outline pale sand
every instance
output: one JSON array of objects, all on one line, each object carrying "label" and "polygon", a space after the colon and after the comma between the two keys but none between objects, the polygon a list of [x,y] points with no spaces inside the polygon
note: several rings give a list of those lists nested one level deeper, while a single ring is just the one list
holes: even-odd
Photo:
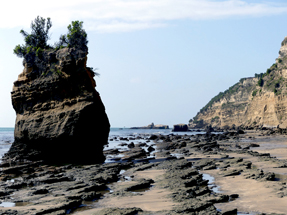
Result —
[{"label": "pale sand", "polygon": [[[239,198],[234,201],[226,203],[216,204],[216,207],[220,209],[232,209],[236,208],[241,212],[249,212],[254,214],[261,213],[270,213],[287,214],[287,197],[279,198],[276,194],[280,186],[281,182],[265,181],[263,182],[245,178],[246,173],[242,173],[242,175],[231,177],[223,177],[218,174],[219,170],[200,171],[206,173],[215,177],[215,184],[221,187],[219,190],[226,194],[239,194]],[[139,207],[144,210],[151,211],[169,210],[176,204],[165,196],[171,192],[161,189],[156,186],[149,191],[142,194],[142,196],[115,198],[104,200],[101,206],[104,207]],[[270,153],[271,155],[281,159],[287,159],[287,138],[284,136],[258,136],[259,133],[255,132],[248,132],[245,136],[246,143],[251,143],[253,142],[261,146],[257,148],[252,148],[252,150],[262,153]],[[278,164],[268,161],[262,161],[258,158],[247,154],[227,153],[230,157],[241,157],[245,160],[250,160],[255,168],[249,171],[256,171],[256,169],[261,169],[265,172],[273,172],[282,176],[287,175],[287,168],[274,168]],[[163,170],[148,170],[144,171],[138,172],[136,177],[151,178],[156,182],[164,172]],[[206,156],[199,152],[195,152],[186,159],[203,158],[218,158],[223,155],[214,155]],[[76,214],[88,215],[103,208],[98,208]],[[256,139],[250,139],[249,136],[256,137]],[[287,182],[287,177],[281,181]],[[235,143],[231,140],[229,141]]]},{"label": "pale sand", "polygon": [[286,214],[287,210],[286,206],[287,204],[287,197],[281,198],[277,197],[274,188],[276,182],[261,182],[251,179],[246,179],[240,175],[240,176],[220,178],[216,177],[215,181],[220,187],[223,193],[230,194],[239,194],[239,198],[234,201],[227,203],[216,204],[215,207],[222,209],[230,209],[237,208],[240,212],[272,213]]},{"label": "pale sand", "polygon": [[270,154],[273,158],[274,156],[278,159],[287,159],[287,138],[285,137],[279,137],[274,140],[270,140],[270,142],[259,142],[257,143],[261,146],[260,147],[252,148],[253,151],[256,151],[260,153],[270,153]]},{"label": "pale sand", "polygon": [[[228,153],[230,157],[239,157],[252,162],[252,167],[251,171],[263,170],[265,172],[274,172],[276,176],[281,178],[281,182],[275,181],[259,181],[252,179],[246,179],[244,171],[241,175],[232,177],[223,177],[218,174],[220,170],[214,170],[202,171],[202,173],[210,174],[211,176],[215,177],[215,184],[221,187],[218,189],[224,193],[222,194],[239,194],[239,198],[234,201],[227,203],[216,204],[215,206],[220,209],[232,209],[237,208],[239,212],[262,213],[270,213],[287,214],[287,197],[279,198],[276,194],[281,185],[282,188],[282,182],[287,182],[287,168],[273,168],[279,165],[270,161],[263,161],[256,157],[246,154]],[[253,151],[257,151],[261,153],[270,153],[272,157],[273,155],[282,159],[287,159],[287,138],[284,136],[274,136],[270,137],[261,137],[257,138],[255,143],[261,146],[257,148],[252,148]]]},{"label": "pale sand", "polygon": [[[151,211],[153,212],[166,210],[170,210],[178,204],[174,202],[173,203],[172,199],[166,196],[172,193],[166,189],[162,189],[158,187],[157,182],[163,178],[164,170],[147,170],[143,171],[139,171],[134,174],[135,177],[140,178],[149,178],[155,180],[154,186],[148,191],[142,193],[142,195],[136,196],[126,197],[122,197],[118,198],[116,197],[100,200],[98,204],[100,208],[92,209],[86,211],[75,213],[81,215],[89,215],[100,210],[104,208],[118,207],[119,208],[138,207],[145,211]],[[130,183],[128,182],[122,182],[125,183]]]}]

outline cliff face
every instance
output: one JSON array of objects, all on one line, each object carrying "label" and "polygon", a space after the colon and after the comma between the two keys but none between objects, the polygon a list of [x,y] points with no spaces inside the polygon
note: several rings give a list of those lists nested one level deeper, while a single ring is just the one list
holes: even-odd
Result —
[{"label": "cliff face", "polygon": [[33,68],[29,63],[24,62],[24,69],[17,79],[14,83],[12,94],[12,103],[17,115],[15,126],[15,141],[12,145],[10,151],[5,155],[4,159],[10,159],[17,160],[21,159],[53,161],[87,163],[94,163],[103,162],[105,158],[103,154],[103,147],[107,142],[110,127],[103,103],[100,98],[99,94],[95,89],[94,73],[91,68],[86,67],[87,53],[73,48],[65,48],[57,51],[51,51],[46,53],[47,58],[46,67],[46,71],[41,73]]},{"label": "cliff face", "polygon": [[287,124],[287,44],[287,38],[285,38],[279,52],[279,56],[276,61],[265,73],[255,74],[255,78],[244,78],[224,92],[217,95],[204,107],[200,111],[190,122],[189,126],[192,128],[201,127],[208,125],[219,128],[236,127],[240,126],[247,127],[278,127],[286,128]]}]

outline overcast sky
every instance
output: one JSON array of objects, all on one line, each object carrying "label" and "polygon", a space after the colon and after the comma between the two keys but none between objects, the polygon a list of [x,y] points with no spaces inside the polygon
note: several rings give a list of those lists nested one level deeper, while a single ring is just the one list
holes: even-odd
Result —
[{"label": "overcast sky", "polygon": [[18,44],[25,43],[19,32],[22,28],[30,33],[30,24],[38,15],[45,18],[50,17],[54,26],[50,29],[51,37],[51,44],[58,40],[60,34],[67,33],[67,26],[74,20],[80,20],[84,22],[84,28],[88,34],[89,46],[88,66],[99,69],[100,77],[96,77],[97,87],[104,103],[112,127],[126,127],[147,125],[151,123],[172,125],[178,123],[187,123],[212,97],[225,90],[237,82],[243,77],[250,77],[257,73],[265,72],[274,62],[277,57],[281,42],[287,34],[287,1],[278,1],[208,0],[72,0],[67,1],[51,0],[45,4],[37,0],[15,1],[11,0],[4,2],[0,9],[0,115],[0,127],[14,127],[15,113],[12,107],[10,93],[14,82],[23,69],[22,60],[13,54],[13,48]]}]

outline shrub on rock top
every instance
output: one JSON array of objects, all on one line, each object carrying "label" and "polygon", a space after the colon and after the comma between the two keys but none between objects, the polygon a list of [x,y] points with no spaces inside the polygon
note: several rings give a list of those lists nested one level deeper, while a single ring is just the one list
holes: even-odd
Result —
[{"label": "shrub on rock top", "polygon": [[31,32],[30,34],[22,29],[20,32],[24,37],[25,45],[17,45],[13,50],[16,55],[21,58],[24,58],[23,64],[28,64],[29,67],[33,67],[33,71],[45,72],[47,67],[48,57],[48,51],[56,50],[67,47],[68,48],[75,48],[87,52],[88,50],[87,43],[88,45],[87,34],[83,27],[83,21],[73,21],[68,27],[68,31],[67,35],[61,35],[59,42],[52,46],[47,43],[50,38],[49,35],[49,31],[52,26],[52,23],[50,18],[45,19],[45,18],[38,16],[35,20],[31,22]]},{"label": "shrub on rock top", "polygon": [[52,26],[51,18],[47,18],[47,23],[45,18],[43,18],[38,16],[37,17],[31,24],[31,34],[28,33],[22,29],[20,32],[24,37],[25,44],[23,45],[17,45],[13,50],[16,55],[21,58],[25,58],[24,59],[23,65],[27,63],[30,67],[34,67],[34,69],[40,71],[44,71],[46,67],[46,61],[47,57],[44,53],[44,50],[51,49],[53,48],[47,43],[50,38],[49,35],[49,31]]},{"label": "shrub on rock top", "polygon": [[81,50],[87,51],[88,48],[87,47],[88,42],[87,38],[87,34],[83,28],[83,22],[77,21],[72,21],[72,25],[71,23],[67,28],[68,28],[68,34],[66,35],[62,35],[60,36],[60,40],[57,44],[56,42],[56,47],[57,49],[65,47],[70,47],[68,48],[74,47]]},{"label": "shrub on rock top", "polygon": [[49,39],[49,31],[52,26],[51,19],[47,17],[47,23],[45,18],[43,18],[38,16],[37,17],[31,24],[31,30],[32,28],[31,34],[28,33],[22,29],[20,32],[24,37],[25,43],[25,45],[17,45],[14,50],[14,54],[15,54],[19,57],[24,57],[28,54],[33,52],[38,53],[43,49],[51,48],[52,47],[47,44],[47,42]]}]

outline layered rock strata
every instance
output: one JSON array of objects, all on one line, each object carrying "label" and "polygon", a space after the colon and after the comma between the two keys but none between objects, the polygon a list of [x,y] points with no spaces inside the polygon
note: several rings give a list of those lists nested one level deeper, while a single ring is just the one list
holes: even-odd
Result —
[{"label": "layered rock strata", "polygon": [[287,124],[287,51],[287,38],[285,38],[279,52],[279,56],[276,61],[265,73],[255,74],[255,77],[247,78],[243,78],[237,83],[224,92],[220,93],[216,96],[204,107],[200,111],[190,122],[189,126],[190,128],[201,127],[208,125],[219,128],[232,128],[240,126],[247,128],[266,127],[275,127],[286,128]]},{"label": "layered rock strata", "polygon": [[34,160],[42,160],[54,162],[99,163],[105,160],[103,153],[103,147],[107,142],[110,126],[108,118],[105,112],[105,108],[98,93],[95,89],[96,85],[94,78],[95,75],[92,69],[86,66],[87,58],[87,52],[71,48],[62,48],[64,49],[50,51],[45,53],[47,57],[46,67],[46,71],[39,72],[28,62],[24,61],[24,69],[14,84],[12,94],[12,103],[17,115],[15,126],[15,141],[12,145],[8,153],[5,155],[4,160],[19,160],[23,159]]}]

